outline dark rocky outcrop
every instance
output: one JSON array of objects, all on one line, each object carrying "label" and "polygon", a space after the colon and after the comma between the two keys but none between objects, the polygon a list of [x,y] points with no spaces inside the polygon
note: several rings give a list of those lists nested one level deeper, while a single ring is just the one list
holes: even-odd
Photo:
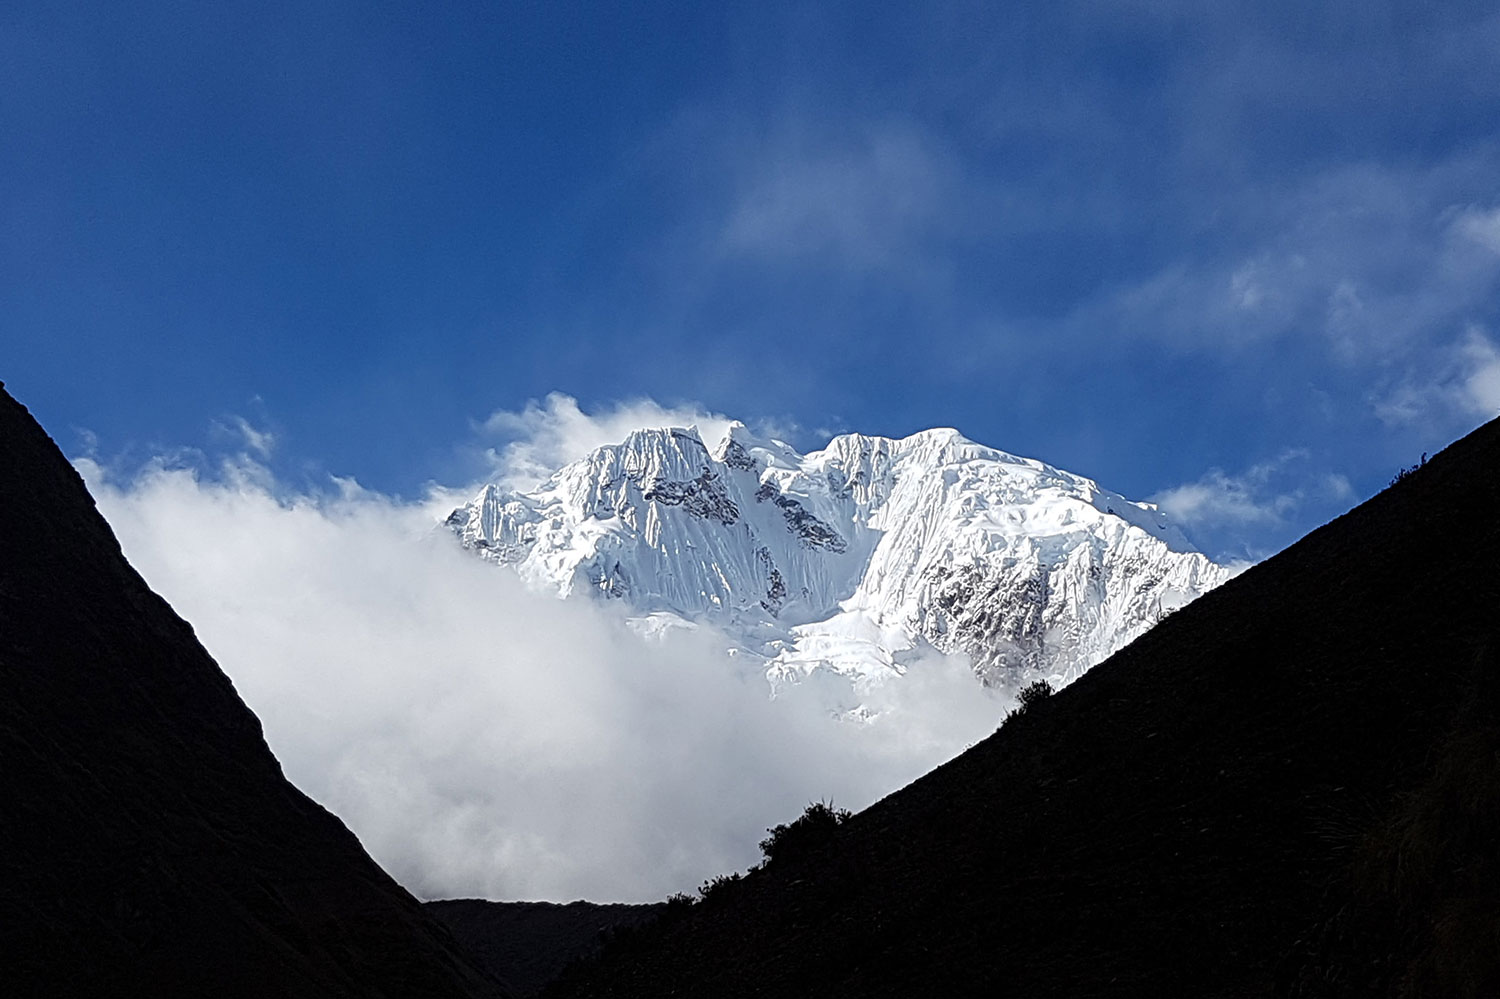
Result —
[{"label": "dark rocky outcrop", "polygon": [[0,390],[0,982],[6,996],[453,997],[507,994],[463,957],[450,935],[375,864],[343,824],[288,783],[263,739],[259,723],[185,623],[134,572],[72,467],[21,405]]},{"label": "dark rocky outcrop", "polygon": [[693,516],[714,520],[724,526],[730,526],[738,521],[740,514],[738,507],[729,497],[718,477],[709,468],[704,468],[698,478],[686,482],[658,479],[643,486],[643,499],[669,506],[680,505]]},{"label": "dark rocky outcrop", "polygon": [[627,938],[558,983],[564,996],[1262,996],[1500,996],[1500,426],[1498,421],[1476,431],[1355,510],[1193,603],[1066,689],[1037,702],[975,748],[845,822],[819,852],[752,872],[676,918]]},{"label": "dark rocky outcrop", "polygon": [[762,483],[755,494],[756,502],[771,501],[780,509],[786,522],[788,531],[798,538],[805,548],[821,548],[837,554],[847,551],[847,542],[837,531],[810,512],[798,501],[781,493],[773,483]]}]

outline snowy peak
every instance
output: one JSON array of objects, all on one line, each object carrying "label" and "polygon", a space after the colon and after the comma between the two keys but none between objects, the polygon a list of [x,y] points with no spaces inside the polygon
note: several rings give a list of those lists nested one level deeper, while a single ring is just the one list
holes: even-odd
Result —
[{"label": "snowy peak", "polygon": [[806,456],[735,421],[710,449],[695,428],[643,428],[564,467],[533,491],[516,494],[489,484],[445,522],[466,546],[560,596],[582,593],[623,600],[638,614],[715,621],[775,677],[792,678],[823,668],[868,680],[901,673],[903,659],[927,646],[970,656],[980,676],[999,683],[1043,675],[1065,683],[1131,640],[1165,614],[1228,578],[1227,569],[1208,562],[1154,506],[1130,501],[1084,477],[970,441],[953,428],[928,430],[900,439],[846,433]]}]

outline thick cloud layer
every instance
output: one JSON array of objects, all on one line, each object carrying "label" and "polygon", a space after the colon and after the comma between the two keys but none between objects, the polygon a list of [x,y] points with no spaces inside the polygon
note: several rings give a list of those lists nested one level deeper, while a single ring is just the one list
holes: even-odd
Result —
[{"label": "thick cloud layer", "polygon": [[430,505],[404,503],[336,481],[325,496],[288,493],[264,467],[243,456],[208,474],[158,461],[125,477],[85,458],[77,463],[134,565],[189,620],[265,725],[267,739],[293,781],[348,822],[377,860],[420,897],[649,900],[755,861],[761,831],[821,797],[858,809],[992,732],[1003,706],[977,686],[964,663],[934,657],[915,666],[903,682],[859,694],[879,715],[867,725],[836,721],[831,710],[852,696],[840,683],[808,683],[772,700],[758,670],[723,653],[728,643],[706,628],[670,630],[655,640],[639,637],[611,609],[589,600],[561,601],[527,592],[510,574],[465,555],[434,527]]}]

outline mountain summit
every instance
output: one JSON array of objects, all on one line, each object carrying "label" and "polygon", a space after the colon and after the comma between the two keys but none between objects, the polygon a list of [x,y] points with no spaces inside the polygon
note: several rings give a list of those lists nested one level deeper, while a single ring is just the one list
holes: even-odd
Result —
[{"label": "mountain summit", "polygon": [[1198,553],[1155,505],[1131,501],[1081,476],[975,443],[952,429],[930,429],[899,440],[846,433],[806,456],[779,440],[758,437],[737,421],[710,447],[695,427],[641,429],[566,466],[531,491],[509,491],[492,482],[445,520],[466,547],[515,571],[536,588],[566,596],[585,592],[626,602],[642,629],[666,628],[681,621],[708,621],[725,630],[741,654],[763,663],[773,682],[797,679],[824,668],[863,682],[895,676],[927,649],[968,656],[983,681],[1009,685],[1041,676],[1065,684],[1137,637],[1167,614],[1228,579],[1231,571]]}]

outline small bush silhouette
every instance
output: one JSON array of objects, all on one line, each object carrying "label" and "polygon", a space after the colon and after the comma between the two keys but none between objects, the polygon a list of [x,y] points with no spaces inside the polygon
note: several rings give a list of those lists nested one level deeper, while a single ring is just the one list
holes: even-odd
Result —
[{"label": "small bush silhouette", "polygon": [[1048,680],[1038,680],[1024,687],[1018,695],[1021,708],[1024,711],[1034,704],[1052,695],[1055,691]]},{"label": "small bush silhouette", "polygon": [[743,876],[737,872],[732,874],[720,875],[704,882],[698,889],[700,895],[705,903],[715,901],[726,896],[730,887],[738,883]]},{"label": "small bush silhouette", "polygon": [[781,824],[767,829],[768,837],[760,842],[759,846],[768,863],[778,859],[803,856],[828,842],[837,828],[852,816],[848,810],[835,808],[831,802],[811,802],[802,815],[788,824]]},{"label": "small bush silhouette", "polygon": [[[684,919],[700,901],[697,897],[681,892],[676,892],[668,897],[659,911],[655,922],[661,925],[669,925]],[[623,945],[630,938],[643,931],[644,927],[620,927],[615,934]]]},{"label": "small bush silhouette", "polygon": [[1400,468],[1389,482],[1389,486],[1393,486],[1407,479],[1427,463],[1428,459],[1428,455],[1425,451],[1421,456],[1420,461],[1412,466]]},{"label": "small bush silhouette", "polygon": [[1018,694],[1018,706],[1007,713],[1002,721],[1002,725],[1017,716],[1024,713],[1037,703],[1052,696],[1055,691],[1048,680],[1038,680],[1023,687]]}]

